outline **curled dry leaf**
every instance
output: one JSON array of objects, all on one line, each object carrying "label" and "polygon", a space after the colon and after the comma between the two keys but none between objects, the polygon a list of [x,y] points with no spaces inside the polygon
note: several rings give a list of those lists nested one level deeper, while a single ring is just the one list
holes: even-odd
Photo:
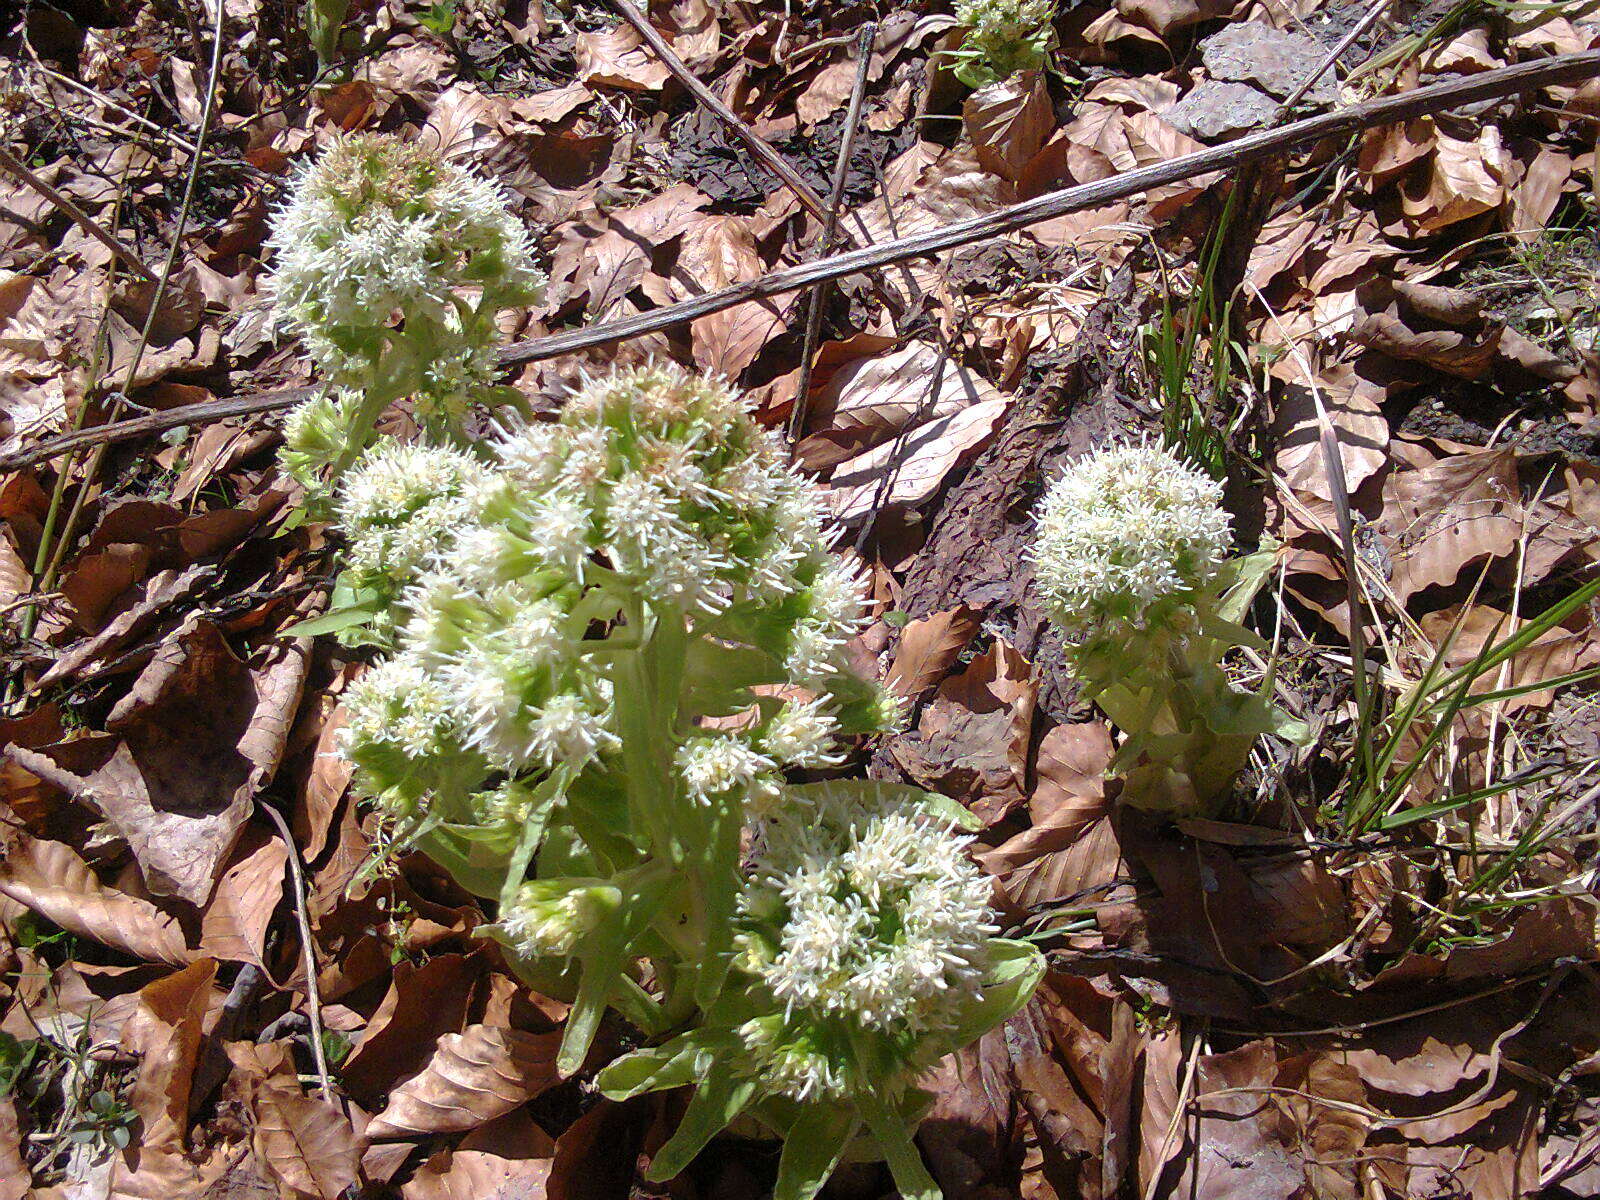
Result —
[{"label": "curled dry leaf", "polygon": [[454,1148],[441,1150],[428,1159],[401,1189],[402,1200],[521,1200],[544,1195],[556,1143],[523,1111],[507,1115],[473,1132]]},{"label": "curled dry leaf", "polygon": [[1453,583],[1468,566],[1514,553],[1523,527],[1515,451],[1504,448],[1477,453],[1449,456],[1421,469],[1395,472],[1385,483],[1383,512],[1376,526],[1385,539],[1392,564],[1391,588],[1402,601],[1429,586]]},{"label": "curled dry leaf", "polygon": [[177,920],[150,902],[102,885],[82,859],[66,844],[23,837],[9,842],[0,871],[0,893],[28,907],[63,929],[142,960],[180,965],[189,960],[184,936]]},{"label": "curled dry leaf", "polygon": [[303,1093],[288,1042],[229,1042],[223,1046],[234,1070],[229,1086],[248,1106],[251,1123],[253,1157],[279,1184],[282,1195],[319,1200],[335,1200],[359,1178],[360,1146],[350,1122],[332,1103]]},{"label": "curled dry leaf", "polygon": [[211,900],[201,914],[199,952],[219,959],[251,963],[266,968],[262,958],[267,932],[283,892],[288,850],[281,839],[254,828],[242,838],[221,875]]},{"label": "curled dry leaf", "polygon": [[999,639],[961,675],[946,680],[924,711],[918,729],[891,742],[891,753],[906,773],[922,785],[967,803],[985,825],[992,824],[1025,799],[1028,754],[1037,688],[1029,662],[1004,640]]},{"label": "curled dry leaf", "polygon": [[1014,183],[1028,162],[1042,147],[1055,127],[1054,109],[1041,71],[1027,69],[975,92],[963,102],[963,116],[966,130],[981,165]]},{"label": "curled dry leaf", "polygon": [[1003,398],[990,382],[925,342],[913,342],[900,349],[840,365],[812,398],[812,422],[820,430],[797,445],[796,460],[811,470],[832,466],[914,424],[947,417],[975,404]]},{"label": "curled dry leaf", "polygon": [[584,84],[616,87],[634,91],[650,91],[658,89],[671,77],[671,72],[643,42],[637,30],[625,23],[603,32],[584,32],[577,35],[576,49],[578,76]]},{"label": "curled dry leaf", "polygon": [[458,1033],[441,1036],[424,1070],[392,1090],[386,1108],[368,1125],[365,1136],[373,1141],[440,1133],[455,1133],[477,1128],[511,1111],[561,1080],[554,1063],[561,1036],[559,1032],[535,1035],[518,1030],[475,1024]]},{"label": "curled dry leaf", "polygon": [[951,471],[975,454],[1001,421],[1009,401],[997,398],[976,403],[948,417],[932,420],[915,428],[907,436],[886,442],[840,465],[833,477],[827,499],[837,519],[849,523],[859,522],[887,506],[918,504],[934,494]]},{"label": "curled dry leaf", "polygon": [[1498,208],[1504,201],[1510,160],[1497,127],[1491,123],[1483,126],[1475,140],[1456,139],[1441,132],[1437,134],[1431,172],[1423,185],[1402,188],[1404,212],[1419,232],[1427,233]]}]

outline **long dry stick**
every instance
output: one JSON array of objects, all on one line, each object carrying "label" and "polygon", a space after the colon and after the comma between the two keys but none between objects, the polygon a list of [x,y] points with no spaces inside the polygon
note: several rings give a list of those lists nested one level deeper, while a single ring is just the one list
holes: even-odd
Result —
[{"label": "long dry stick", "polygon": [[[857,69],[832,178],[820,245],[823,258],[833,253],[837,240],[839,215],[868,82],[871,52],[876,33],[876,24],[869,22],[861,31],[857,45]],[[808,305],[798,386],[787,430],[791,444],[797,444],[803,434],[809,406],[809,391],[825,303],[830,288],[826,282],[812,289],[808,296]]]},{"label": "long dry stick", "polygon": [[[888,265],[900,263],[1014,232],[1045,220],[1116,201],[1155,188],[1266,159],[1332,135],[1347,134],[1545,87],[1572,84],[1600,76],[1600,50],[1543,59],[1453,80],[1348,107],[1255,133],[1229,143],[1090,183],[1063,189],[987,214],[906,237],[784,269],[669,306],[609,322],[513,344],[500,352],[501,365],[514,366],[548,359],[674,327],[732,307]],[[228,417],[288,408],[313,394],[313,389],[296,389],[179,407],[54,438],[35,447],[0,457],[0,470],[15,469],[51,458],[79,444],[123,440],[181,426],[207,423]]]}]

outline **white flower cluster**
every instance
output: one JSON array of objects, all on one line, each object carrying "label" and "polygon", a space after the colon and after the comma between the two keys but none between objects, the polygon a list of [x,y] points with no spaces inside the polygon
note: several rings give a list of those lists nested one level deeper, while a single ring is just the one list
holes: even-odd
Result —
[{"label": "white flower cluster", "polygon": [[[279,317],[304,339],[309,354],[337,385],[369,387],[397,312],[403,314],[407,329],[430,328],[436,332],[415,356],[419,400],[439,406],[461,405],[470,391],[491,379],[494,367],[493,310],[536,294],[543,279],[532,263],[530,238],[494,185],[447,162],[415,143],[380,135],[358,134],[339,139],[297,177],[289,201],[275,214],[269,245],[278,258],[275,285]],[[475,309],[467,294],[479,297]]]},{"label": "white flower cluster", "polygon": [[[582,769],[617,748],[610,655],[594,654],[593,622],[615,622],[640,604],[720,641],[744,641],[769,656],[775,682],[809,689],[812,695],[782,703],[762,701],[753,724],[737,732],[683,732],[674,758],[685,795],[702,804],[729,798],[761,813],[774,803],[784,766],[831,767],[841,734],[874,727],[895,709],[844,669],[844,645],[859,622],[862,600],[856,577],[826,556],[818,506],[777,448],[728,389],[669,368],[651,367],[592,383],[572,399],[558,423],[527,425],[502,438],[489,465],[454,450],[387,443],[373,449],[342,483],[335,504],[358,576],[397,597],[397,654],[351,693],[350,755],[364,770],[367,790],[407,810],[419,799],[410,779],[438,776],[416,758],[446,753],[462,793],[492,784],[492,776]],[[406,696],[392,682],[401,679],[426,682]]]},{"label": "white flower cluster", "polygon": [[1039,582],[1054,617],[1073,633],[1124,623],[1134,628],[1146,628],[1152,603],[1206,587],[1215,577],[1230,545],[1230,521],[1221,506],[1221,487],[1213,479],[1154,446],[1136,445],[1099,451],[1072,464],[1067,474],[1051,487],[1044,500],[1032,554]]},{"label": "white flower cluster", "polygon": [[371,450],[345,480],[338,495],[334,512],[349,542],[348,564],[371,583],[381,579],[396,587],[411,581],[447,539],[474,519],[477,495],[492,476],[486,467],[465,453],[446,448],[387,441]]},{"label": "white flower cluster", "polygon": [[779,808],[758,825],[750,880],[739,905],[749,928],[744,940],[751,969],[785,1008],[781,1029],[774,1021],[741,1034],[750,1048],[786,1048],[782,1057],[766,1060],[775,1088],[802,1100],[813,1094],[838,1094],[843,1082],[825,1069],[827,1045],[848,1038],[849,1027],[900,1038],[947,1030],[979,994],[994,927],[989,905],[990,885],[965,854],[967,842],[911,800],[886,793],[875,800],[824,793],[815,803]]}]

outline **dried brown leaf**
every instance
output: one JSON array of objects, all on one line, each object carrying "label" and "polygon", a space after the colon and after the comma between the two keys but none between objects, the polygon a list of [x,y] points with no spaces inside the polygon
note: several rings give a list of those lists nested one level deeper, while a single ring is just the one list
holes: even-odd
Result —
[{"label": "dried brown leaf", "polygon": [[30,1194],[31,1173],[22,1155],[22,1137],[15,1107],[10,1095],[0,1095],[0,1200],[22,1200]]},{"label": "dried brown leaf", "polygon": [[349,1121],[330,1102],[303,1094],[291,1078],[279,1075],[252,1088],[252,1107],[256,1121],[253,1143],[257,1158],[294,1192],[326,1200],[336,1200],[359,1178],[359,1145]]},{"label": "dried brown leaf", "polygon": [[252,963],[262,967],[266,934],[283,893],[288,851],[281,839],[253,829],[240,840],[227,867],[223,870],[213,895],[201,915],[199,952],[219,959]]},{"label": "dried brown leaf", "polygon": [[1477,453],[1449,456],[1421,469],[1395,472],[1384,484],[1384,508],[1376,528],[1385,538],[1393,569],[1390,585],[1402,601],[1429,586],[1453,583],[1468,566],[1515,553],[1522,526],[1515,451],[1504,448]]},{"label": "dried brown leaf", "polygon": [[145,961],[182,965],[190,959],[178,921],[146,900],[103,886],[80,857],[66,844],[23,838],[11,841],[0,869],[0,893],[21,903],[62,928]]},{"label": "dried brown leaf", "polygon": [[441,1036],[424,1070],[391,1091],[386,1107],[367,1128],[366,1137],[374,1141],[441,1133],[461,1132],[479,1127],[523,1104],[561,1080],[553,1061],[561,1039],[560,1032],[536,1035],[513,1029],[474,1024],[459,1033]]},{"label": "dried brown leaf", "polygon": [[1055,116],[1042,71],[1026,70],[973,92],[963,103],[963,118],[968,136],[982,166],[1015,183],[1028,161],[1038,152],[1055,128]]},{"label": "dried brown leaf", "polygon": [[796,450],[797,461],[811,470],[834,465],[918,422],[926,422],[949,416],[978,403],[1003,398],[989,382],[925,342],[913,342],[899,349],[846,363],[833,371],[825,385],[812,394],[812,425],[819,431],[801,442]]},{"label": "dried brown leaf", "polygon": [[523,1200],[544,1195],[556,1143],[522,1111],[501,1118],[473,1132],[453,1149],[444,1149],[433,1155],[401,1189],[402,1200]]},{"label": "dried brown leaf", "polygon": [[922,423],[902,439],[890,440],[838,466],[826,496],[836,518],[849,524],[859,521],[887,506],[918,504],[935,493],[950,472],[974,454],[992,434],[1010,402],[1004,398],[975,403],[952,415]]},{"label": "dried brown leaf", "polygon": [[903,631],[894,662],[887,675],[886,686],[904,698],[916,698],[943,679],[953,664],[981,627],[980,615],[976,609],[963,605],[910,622]]},{"label": "dried brown leaf", "polygon": [[432,957],[419,966],[403,961],[393,971],[388,992],[341,1069],[341,1076],[349,1091],[358,1097],[382,1096],[398,1081],[424,1070],[441,1036],[462,1031],[481,975],[482,960],[457,954],[442,954]]},{"label": "dried brown leaf", "polygon": [[139,1060],[138,1072],[128,1098],[143,1123],[140,1149],[181,1155],[185,1147],[191,1082],[202,1037],[202,1023],[210,1005],[217,961],[205,958],[148,985],[139,992],[137,1007],[122,1029],[121,1048]]},{"label": "dried brown leaf", "polygon": [[272,648],[256,671],[237,661],[216,626],[201,622],[191,624],[165,643],[107,719],[108,733],[62,742],[34,751],[13,747],[7,752],[19,763],[102,814],[132,848],[151,891],[204,905],[251,809],[255,792],[273,775],[300,697],[308,656],[306,640]]},{"label": "dried brown leaf", "polygon": [[960,675],[945,680],[924,710],[917,730],[894,739],[890,751],[902,769],[918,783],[967,803],[987,826],[1025,800],[1027,760],[1037,688],[1030,663],[1003,639],[999,639]]},{"label": "dried brown leaf", "polygon": [[604,32],[582,32],[577,35],[576,48],[578,78],[585,84],[617,87],[635,91],[651,91],[659,89],[671,76],[671,72],[645,44],[636,29],[625,23]]}]

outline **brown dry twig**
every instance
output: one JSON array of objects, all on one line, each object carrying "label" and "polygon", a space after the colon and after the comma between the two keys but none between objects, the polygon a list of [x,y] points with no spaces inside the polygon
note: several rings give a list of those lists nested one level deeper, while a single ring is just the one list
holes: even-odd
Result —
[{"label": "brown dry twig", "polygon": [[[503,367],[541,361],[671,328],[732,307],[1012,233],[1045,220],[1096,207],[1166,185],[1260,161],[1328,137],[1437,114],[1460,106],[1501,99],[1544,87],[1577,83],[1600,76],[1600,49],[1509,66],[1357,104],[1242,137],[1229,143],[1048,194],[983,215],[910,236],[797,265],[669,306],[612,321],[513,344],[499,354]],[[11,470],[49,459],[85,442],[116,441],[186,425],[207,423],[227,417],[287,408],[313,393],[310,388],[187,405],[53,439],[29,449],[0,456],[0,470]]]}]

